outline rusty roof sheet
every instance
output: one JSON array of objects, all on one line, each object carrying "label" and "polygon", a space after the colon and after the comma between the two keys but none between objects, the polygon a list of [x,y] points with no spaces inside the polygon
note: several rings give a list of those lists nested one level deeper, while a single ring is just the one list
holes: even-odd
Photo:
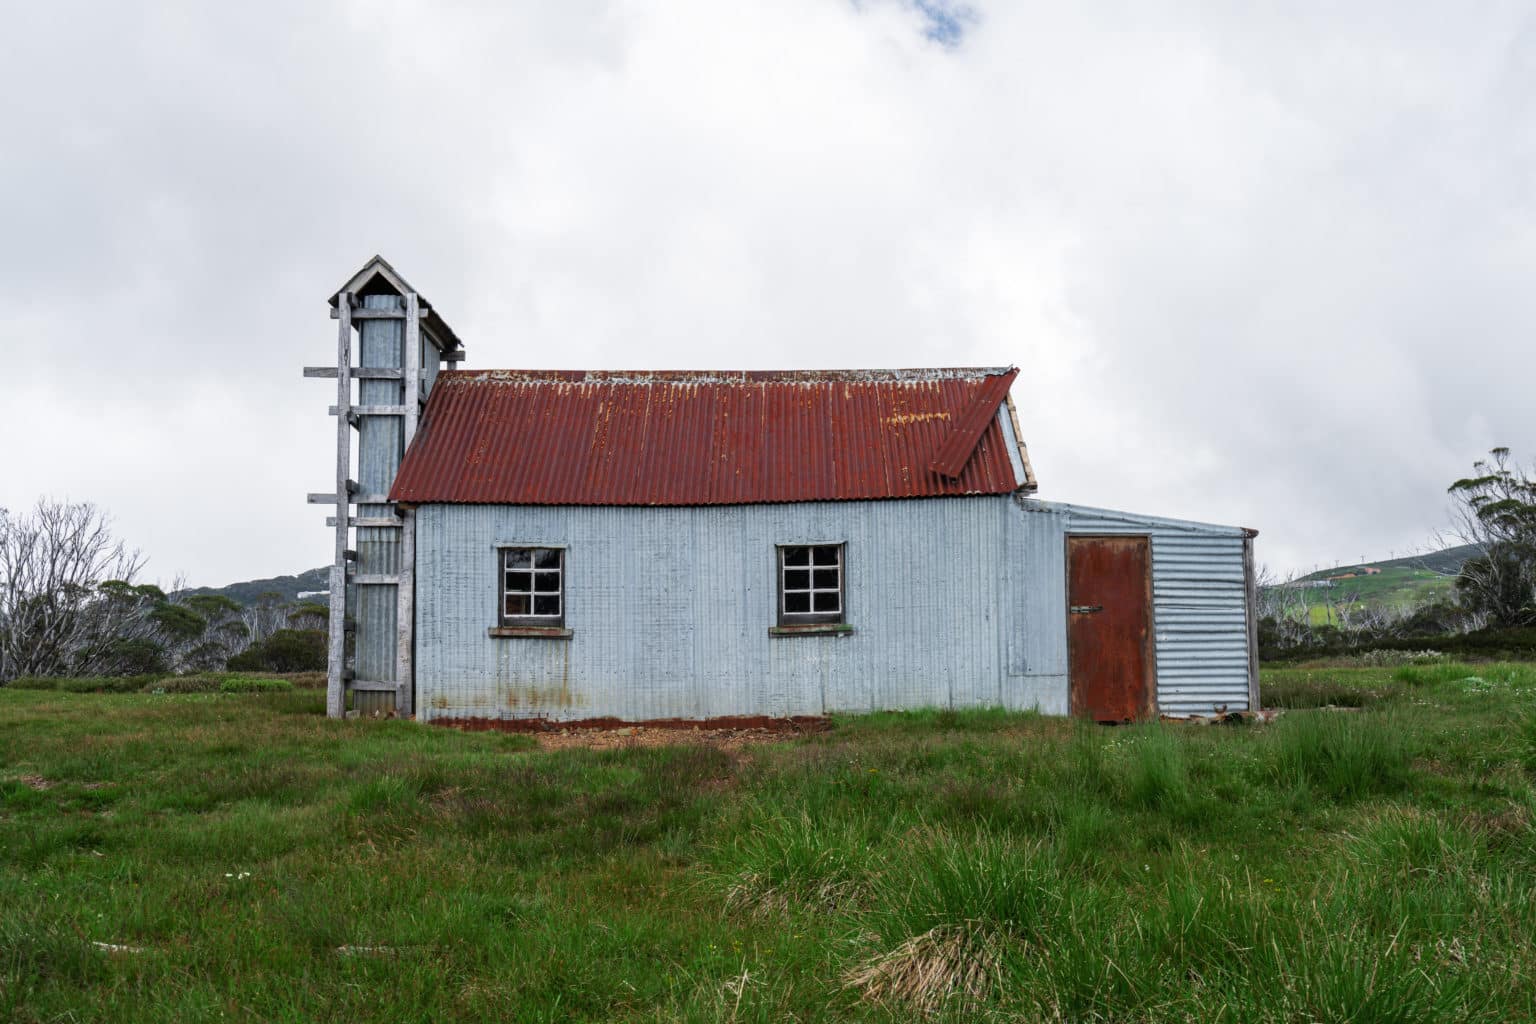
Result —
[{"label": "rusty roof sheet", "polygon": [[1011,368],[809,371],[448,371],[438,375],[419,428],[389,495],[404,503],[677,506],[906,498],[1008,493],[1018,488],[997,412],[1019,370]]}]

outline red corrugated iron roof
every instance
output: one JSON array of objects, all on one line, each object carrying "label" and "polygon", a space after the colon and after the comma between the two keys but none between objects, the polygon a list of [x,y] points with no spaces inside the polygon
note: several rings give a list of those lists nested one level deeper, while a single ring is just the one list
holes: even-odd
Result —
[{"label": "red corrugated iron roof", "polygon": [[390,493],[391,500],[408,503],[675,506],[904,498],[1009,493],[1018,487],[997,414],[1019,370],[1010,368],[764,372],[488,371],[456,371],[439,373],[419,428]]}]

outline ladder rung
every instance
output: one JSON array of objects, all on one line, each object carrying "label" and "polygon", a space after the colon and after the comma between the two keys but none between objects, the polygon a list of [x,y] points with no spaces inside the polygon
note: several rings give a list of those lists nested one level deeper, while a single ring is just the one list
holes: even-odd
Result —
[{"label": "ladder rung", "polygon": [[[405,311],[401,310],[372,309],[367,308],[353,308],[350,313],[351,321],[369,320],[405,319],[406,315]],[[331,309],[331,319],[338,319],[340,314],[337,310]]]},{"label": "ladder rung", "polygon": [[399,579],[396,574],[382,574],[376,573],[368,574],[360,573],[350,577],[348,582],[360,585],[398,585]]},{"label": "ladder rung", "polygon": [[[349,494],[345,500],[353,504],[389,504],[389,496],[382,494],[354,495]],[[312,492],[306,496],[309,504],[335,505],[338,501],[338,495],[334,493]]]},{"label": "ladder rung", "polygon": [[[350,310],[350,317],[352,321],[372,319],[403,319],[407,316],[405,310],[378,310],[355,307]],[[429,316],[430,308],[424,303],[419,303],[418,308],[418,316],[423,319]],[[330,309],[330,319],[339,319],[339,309],[334,308]]]},{"label": "ladder rung", "polygon": [[[408,408],[403,405],[357,405],[347,407],[347,414],[349,419],[359,416],[402,416],[406,414]],[[328,406],[328,413],[333,416],[338,415],[338,406]]]},{"label": "ladder rung", "polygon": [[401,686],[396,682],[361,680],[354,680],[348,682],[348,688],[354,691],[373,692],[385,692],[398,694]]},{"label": "ladder rung", "polygon": [[[349,372],[350,378],[362,380],[402,380],[403,372],[400,368],[382,367],[350,367]],[[324,378],[335,379],[339,374],[336,366],[311,366],[304,368],[304,377],[309,378]]]},{"label": "ladder rung", "polygon": [[[364,528],[398,528],[402,525],[399,519],[387,518],[349,517],[347,522],[349,527]],[[333,528],[338,524],[335,516],[326,517],[326,525]]]}]

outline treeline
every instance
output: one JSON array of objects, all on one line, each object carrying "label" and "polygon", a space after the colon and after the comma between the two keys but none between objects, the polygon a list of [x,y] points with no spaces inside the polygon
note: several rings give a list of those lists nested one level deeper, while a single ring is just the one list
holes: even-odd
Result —
[{"label": "treeline", "polygon": [[1409,650],[1431,647],[1444,653],[1473,656],[1536,657],[1536,479],[1513,462],[1509,448],[1499,447],[1474,464],[1474,474],[1456,481],[1448,488],[1457,532],[1474,553],[1459,566],[1452,597],[1403,608],[1353,601],[1347,593],[1333,604],[1329,624],[1314,624],[1304,592],[1290,585],[1264,580],[1259,589],[1259,634],[1261,658],[1272,660],[1351,653],[1368,649]]},{"label": "treeline", "polygon": [[138,582],[145,562],[111,533],[109,517],[93,505],[43,500],[23,515],[0,509],[0,685],[22,677],[94,676],[101,677],[216,671],[312,671],[325,669],[327,608],[320,604],[286,602],[277,594],[244,606],[222,595],[168,593],[156,584]]}]

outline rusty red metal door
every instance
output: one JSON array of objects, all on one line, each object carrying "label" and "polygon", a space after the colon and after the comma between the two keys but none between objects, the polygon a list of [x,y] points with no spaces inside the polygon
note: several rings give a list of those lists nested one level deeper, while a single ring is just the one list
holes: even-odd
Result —
[{"label": "rusty red metal door", "polygon": [[1146,536],[1074,536],[1068,538],[1068,646],[1071,713],[1100,722],[1121,722],[1150,717],[1154,706],[1151,647],[1151,611],[1150,541]]}]

